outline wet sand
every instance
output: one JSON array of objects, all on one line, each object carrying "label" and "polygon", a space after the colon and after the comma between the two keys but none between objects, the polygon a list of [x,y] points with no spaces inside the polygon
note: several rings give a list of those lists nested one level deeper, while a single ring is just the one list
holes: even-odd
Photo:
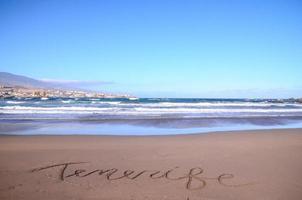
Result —
[{"label": "wet sand", "polygon": [[195,200],[218,199],[235,200],[260,199],[285,199],[298,200],[302,199],[302,129],[286,129],[280,130],[246,131],[175,136],[144,136],[138,137],[130,136],[0,136],[0,199],[53,200],[67,199],[108,200],[162,200]]}]

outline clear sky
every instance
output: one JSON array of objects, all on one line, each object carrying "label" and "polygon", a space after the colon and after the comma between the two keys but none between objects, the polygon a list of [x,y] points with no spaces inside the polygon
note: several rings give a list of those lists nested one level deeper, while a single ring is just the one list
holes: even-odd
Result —
[{"label": "clear sky", "polygon": [[[187,0],[141,0],[135,1],[119,0],[92,0],[84,1],[44,0],[30,1],[0,0],[0,71],[4,71],[40,79],[69,80],[85,81],[87,87],[104,91],[128,93],[142,97],[245,97],[249,98],[274,97],[302,97],[302,0],[270,0],[224,0],[193,1]],[[99,84],[92,84],[88,87],[87,81],[104,81]]]}]

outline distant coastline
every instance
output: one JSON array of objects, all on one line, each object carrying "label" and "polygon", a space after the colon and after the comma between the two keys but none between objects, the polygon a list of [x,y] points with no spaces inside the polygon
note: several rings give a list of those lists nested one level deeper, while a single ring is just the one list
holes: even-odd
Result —
[{"label": "distant coastline", "polygon": [[135,97],[127,94],[113,94],[94,91],[84,90],[85,89],[72,88],[67,85],[63,84],[64,83],[58,84],[50,83],[46,81],[38,80],[24,76],[17,75],[5,72],[0,72],[0,98],[31,98],[35,97],[40,98],[47,98],[51,97],[60,98],[82,98],[86,97],[91,98],[133,98]]},{"label": "distant coastline", "polygon": [[133,96],[128,95],[124,94],[122,95],[110,94],[99,92],[95,92],[76,90],[51,89],[37,88],[30,88],[19,86],[10,86],[0,85],[0,98],[35,98],[33,97],[42,98],[47,98],[51,97],[62,98],[82,98],[86,97],[91,98],[133,98]]}]

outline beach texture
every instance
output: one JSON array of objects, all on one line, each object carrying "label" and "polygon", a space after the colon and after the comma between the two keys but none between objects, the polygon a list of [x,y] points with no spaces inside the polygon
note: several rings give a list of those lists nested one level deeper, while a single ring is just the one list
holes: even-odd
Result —
[{"label": "beach texture", "polygon": [[222,200],[273,199],[302,200],[302,129],[285,129],[283,130],[247,131],[174,136],[152,136],[135,137],[103,136],[0,136],[0,199],[53,200],[70,199],[81,200],[146,200],[198,200],[217,199]]}]

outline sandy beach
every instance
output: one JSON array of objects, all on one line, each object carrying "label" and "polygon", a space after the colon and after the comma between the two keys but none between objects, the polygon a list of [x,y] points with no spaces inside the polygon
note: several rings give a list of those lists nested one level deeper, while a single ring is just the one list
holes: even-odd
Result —
[{"label": "sandy beach", "polygon": [[192,200],[215,199],[237,200],[256,199],[283,199],[298,200],[302,199],[302,129],[281,129],[279,130],[246,131],[174,136],[144,136],[140,137],[120,136],[0,136],[0,199],[50,200],[55,199],[132,200],[162,200]]}]

